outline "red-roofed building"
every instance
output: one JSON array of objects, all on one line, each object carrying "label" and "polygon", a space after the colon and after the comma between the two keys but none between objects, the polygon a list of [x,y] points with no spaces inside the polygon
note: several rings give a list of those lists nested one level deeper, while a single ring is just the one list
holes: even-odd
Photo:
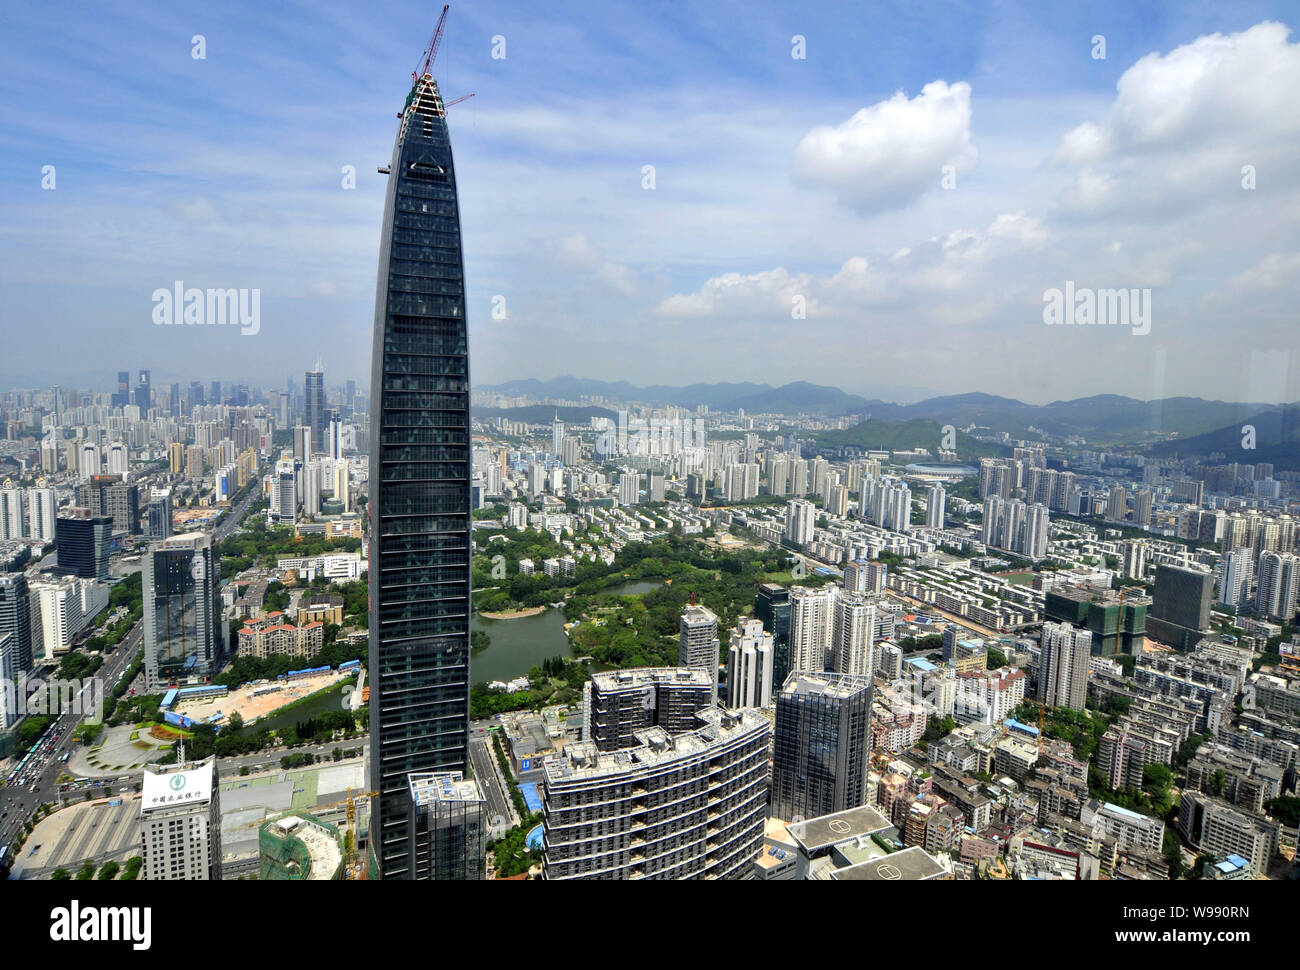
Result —
[{"label": "red-roofed building", "polygon": [[314,621],[297,628],[284,622],[284,614],[277,611],[250,621],[238,631],[238,655],[264,659],[276,653],[297,659],[311,657],[323,648],[324,624]]}]

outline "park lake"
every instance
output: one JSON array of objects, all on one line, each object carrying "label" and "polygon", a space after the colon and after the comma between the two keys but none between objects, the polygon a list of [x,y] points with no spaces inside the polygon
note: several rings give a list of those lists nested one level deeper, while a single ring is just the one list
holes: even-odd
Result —
[{"label": "park lake", "polygon": [[[471,659],[471,682],[476,683],[510,680],[527,674],[531,667],[538,666],[545,660],[557,656],[572,659],[569,641],[564,631],[565,619],[563,609],[549,608],[540,613],[514,619],[488,620],[475,613],[471,620],[471,630],[482,630],[492,639],[489,647],[474,653]],[[662,586],[662,580],[638,580],[609,588],[600,594],[613,596],[641,594]]]}]

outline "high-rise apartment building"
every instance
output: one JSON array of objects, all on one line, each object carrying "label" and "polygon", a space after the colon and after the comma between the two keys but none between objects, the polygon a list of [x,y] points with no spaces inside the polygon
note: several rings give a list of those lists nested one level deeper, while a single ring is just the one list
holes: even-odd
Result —
[{"label": "high-rise apartment building", "polygon": [[834,600],[832,627],[830,635],[830,648],[827,655],[828,665],[840,673],[872,677],[874,670],[874,642],[877,623],[877,606],[862,596],[832,587]]},{"label": "high-rise apartment building", "polygon": [[1091,656],[1091,632],[1062,623],[1045,622],[1042,628],[1040,639],[1041,654],[1038,687],[1039,700],[1049,707],[1067,707],[1077,711],[1084,710],[1087,697],[1087,681]]},{"label": "high-rise apartment building", "polygon": [[626,745],[610,752],[587,742],[567,743],[563,755],[546,759],[544,766],[544,872],[546,880],[589,879],[643,880],[732,879],[744,877],[762,846],[768,791],[767,762],[771,731],[764,715],[751,709],[726,710],[711,706],[698,710],[691,730],[674,733],[657,726],[638,730]]},{"label": "high-rise apartment building", "polygon": [[727,669],[727,707],[732,708],[750,707],[765,708],[771,704],[774,686],[773,677],[774,646],[772,634],[765,631],[761,620],[754,618],[741,618],[730,634]]},{"label": "high-rise apartment building", "polygon": [[796,498],[787,504],[784,534],[785,541],[795,546],[803,547],[812,541],[816,522],[816,508],[811,502]]},{"label": "high-rise apartment building", "polygon": [[1252,551],[1249,547],[1243,546],[1231,550],[1225,554],[1220,564],[1218,603],[1231,608],[1235,611],[1247,604],[1254,575],[1254,559]]},{"label": "high-rise apartment building", "polygon": [[1289,622],[1295,617],[1297,609],[1297,598],[1300,591],[1300,558],[1293,554],[1269,551],[1262,554],[1259,560],[1258,585],[1256,608],[1258,612],[1273,618]]},{"label": "high-rise apartment building", "polygon": [[462,246],[455,169],[442,97],[431,73],[416,78],[403,109],[390,165],[381,235],[371,372],[369,504],[370,523],[370,788],[379,794],[373,804],[370,833],[372,855],[381,878],[411,878],[410,773],[468,771],[471,468],[468,346]]},{"label": "high-rise apartment building", "polygon": [[690,604],[683,609],[679,624],[679,666],[702,670],[707,673],[716,689],[720,644],[718,633],[718,618],[712,611],[702,605]]},{"label": "high-rise apartment building", "polygon": [[789,592],[790,624],[789,670],[810,672],[824,670],[829,665],[827,656],[834,619],[835,596],[833,587],[825,586],[818,588],[794,587]]},{"label": "high-rise apartment building", "polygon": [[26,535],[25,491],[16,487],[12,481],[7,481],[0,488],[0,540],[21,540]]},{"label": "high-rise apartment building", "polygon": [[941,483],[935,482],[928,491],[928,505],[926,523],[927,527],[941,530],[944,526],[946,506],[946,491]]},{"label": "high-rise apartment building", "polygon": [[584,717],[583,740],[592,743],[601,751],[612,751],[635,744],[635,733],[650,727],[660,727],[672,735],[695,729],[697,712],[713,703],[716,679],[699,669],[677,667],[673,668],[636,668],[595,673],[584,689]]}]

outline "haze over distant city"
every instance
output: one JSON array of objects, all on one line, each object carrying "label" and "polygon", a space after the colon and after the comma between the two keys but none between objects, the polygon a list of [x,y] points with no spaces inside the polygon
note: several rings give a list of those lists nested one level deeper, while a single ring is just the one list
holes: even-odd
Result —
[{"label": "haze over distant city", "polygon": [[[453,9],[437,70],[448,98],[477,94],[450,110],[461,197],[474,385],[567,374],[635,384],[805,380],[887,400],[978,390],[1036,403],[1102,393],[1269,402],[1300,400],[1295,311],[1300,265],[1300,116],[1293,107],[1300,71],[1292,4],[1167,5],[1153,14],[1110,2],[1073,10],[891,7],[853,18],[840,5],[702,4],[598,9],[551,3],[527,13],[489,1]],[[0,127],[1,385],[109,385],[117,368],[151,368],[157,383],[208,375],[278,384],[322,358],[329,382],[368,381],[383,178],[408,73],[427,40],[428,5],[395,3],[386,15],[360,19],[349,4],[322,3],[296,23],[256,4],[236,2],[200,11],[164,6],[105,12],[58,3],[7,11],[4,38],[6,124]],[[261,289],[261,331],[153,326],[151,293],[174,285]],[[1151,289],[1151,328],[1045,326],[1044,292],[1064,286]],[[55,187],[42,189],[43,167],[54,166]]]}]

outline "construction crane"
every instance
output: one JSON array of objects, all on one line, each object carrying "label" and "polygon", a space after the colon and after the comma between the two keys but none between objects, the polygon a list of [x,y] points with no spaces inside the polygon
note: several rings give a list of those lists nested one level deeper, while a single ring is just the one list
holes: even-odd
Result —
[{"label": "construction crane", "polygon": [[469,99],[475,96],[475,92],[455,98],[449,101],[444,102],[444,110]]},{"label": "construction crane", "polygon": [[443,8],[433,35],[424,57],[422,65],[418,71],[412,74],[413,80],[417,80],[427,74],[432,63],[436,57],[444,29],[446,19],[450,4],[445,4]]}]

